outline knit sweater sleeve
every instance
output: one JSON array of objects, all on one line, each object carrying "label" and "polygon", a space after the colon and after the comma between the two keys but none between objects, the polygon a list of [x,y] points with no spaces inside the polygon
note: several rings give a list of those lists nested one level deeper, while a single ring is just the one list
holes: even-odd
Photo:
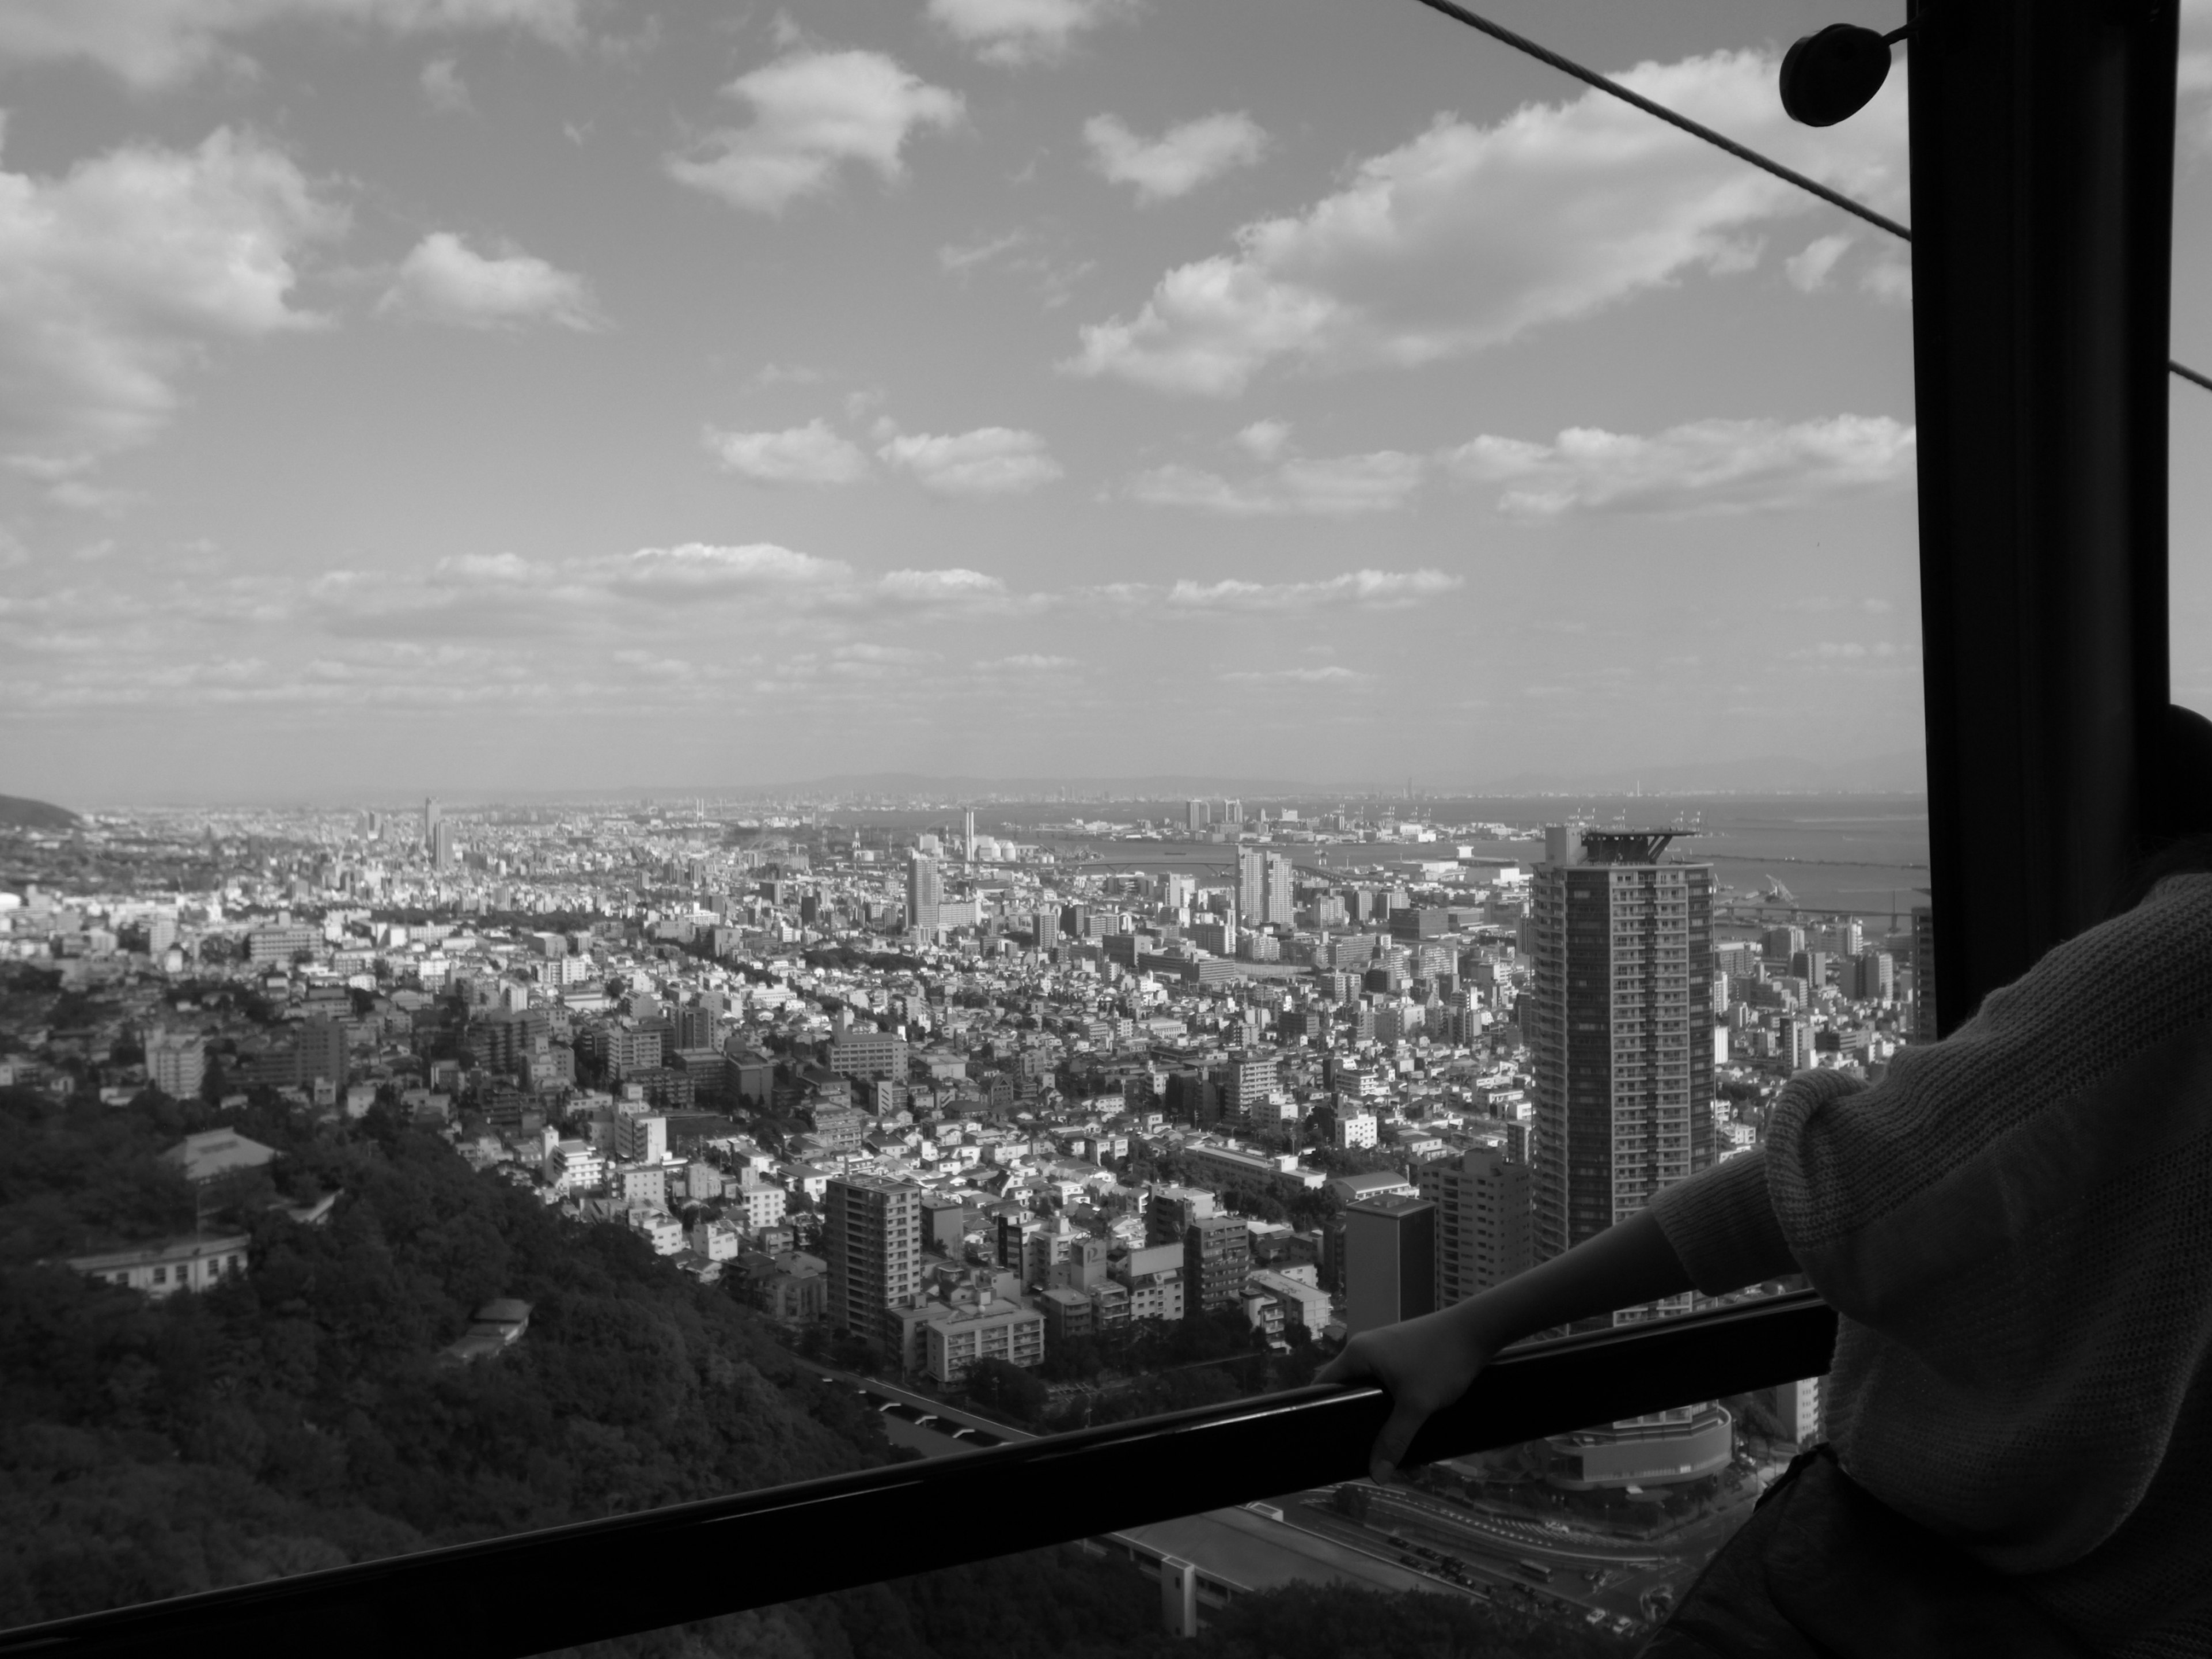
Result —
[{"label": "knit sweater sleeve", "polygon": [[1649,1206],[1662,1232],[1700,1292],[1715,1296],[1765,1279],[1799,1272],[1767,1193],[1766,1158],[1763,1149],[1735,1157],[1660,1191]]}]

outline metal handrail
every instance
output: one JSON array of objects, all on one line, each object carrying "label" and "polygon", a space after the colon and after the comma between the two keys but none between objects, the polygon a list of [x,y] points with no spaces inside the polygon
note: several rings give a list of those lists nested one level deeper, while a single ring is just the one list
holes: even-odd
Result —
[{"label": "metal handrail", "polygon": [[[228,1659],[421,1659],[440,1654],[509,1659],[1091,1536],[1359,1476],[1389,1404],[1376,1387],[1316,1386],[1142,1420],[398,1557],[0,1632],[0,1659],[171,1659],[179,1651],[220,1651]],[[1835,1344],[1836,1315],[1814,1292],[1802,1291],[1646,1324],[1520,1345],[1501,1353],[1459,1403],[1436,1415],[1414,1443],[1412,1462],[1467,1454],[1826,1372]]]}]

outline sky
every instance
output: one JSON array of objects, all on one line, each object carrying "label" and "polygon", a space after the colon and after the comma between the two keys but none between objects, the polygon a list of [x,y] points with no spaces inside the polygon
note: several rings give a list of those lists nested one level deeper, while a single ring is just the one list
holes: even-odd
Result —
[{"label": "sky", "polygon": [[[744,786],[862,772],[1106,777],[1165,773],[1450,786],[1795,756],[1841,764],[1920,747],[1909,264],[1882,234],[1406,0],[798,0],[784,6],[580,0],[10,0],[0,11],[0,791],[84,805]],[[1904,219],[1905,58],[1862,115],[1820,131],[1789,124],[1773,91],[1780,50],[1827,21],[1894,22],[1869,0],[1641,0],[1637,6],[1490,0],[1497,18]],[[2212,0],[2186,6],[2177,210],[2175,353],[2212,367]],[[2212,394],[2175,388],[2175,693],[2212,709]]]}]

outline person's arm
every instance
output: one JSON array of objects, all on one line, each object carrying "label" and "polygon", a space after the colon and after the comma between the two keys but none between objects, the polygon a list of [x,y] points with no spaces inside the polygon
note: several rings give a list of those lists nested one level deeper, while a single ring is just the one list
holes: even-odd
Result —
[{"label": "person's arm", "polygon": [[1499,1349],[1516,1340],[1553,1327],[1691,1291],[1694,1284],[1653,1213],[1647,1210],[1528,1272],[1440,1312],[1361,1334],[1316,1376],[1324,1382],[1377,1382],[1389,1392],[1395,1407],[1370,1455],[1370,1474],[1378,1482],[1391,1479],[1420,1425],[1432,1413],[1457,1400]]}]

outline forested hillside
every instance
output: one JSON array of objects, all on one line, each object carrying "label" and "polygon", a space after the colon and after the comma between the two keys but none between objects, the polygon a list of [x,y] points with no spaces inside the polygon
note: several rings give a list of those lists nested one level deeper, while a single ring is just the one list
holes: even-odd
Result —
[{"label": "forested hillside", "polygon": [[[678,1273],[624,1229],[567,1223],[526,1191],[468,1166],[444,1141],[378,1109],[338,1139],[310,1131],[271,1096],[228,1125],[286,1153],[271,1170],[198,1196],[157,1153],[214,1120],[204,1108],[146,1096],[127,1109],[75,1106],[18,1090],[0,1092],[0,1626],[864,1467],[891,1456],[879,1418],[774,1345],[750,1310]],[[1056,1548],[596,1645],[590,1659],[1383,1659],[1413,1651],[1449,1659],[1560,1659],[1619,1651],[1613,1643],[1449,1599],[1306,1588],[1239,1599],[1195,1644],[1162,1634],[1156,1588],[1127,1565]],[[155,1303],[43,1260],[59,1253],[183,1231],[212,1206],[211,1224],[242,1226],[252,1238],[250,1276],[204,1294]],[[500,1295],[534,1304],[527,1335],[496,1358],[463,1369],[435,1361],[478,1304]],[[343,1194],[323,1224],[300,1225],[285,1209],[331,1189]],[[897,1540],[885,1540],[882,1568],[896,1571]]]},{"label": "forested hillside", "polygon": [[[155,1153],[195,1122],[196,1109],[70,1107],[21,1091],[0,1097],[0,1626],[858,1468],[888,1456],[879,1419],[795,1365],[729,1297],[687,1280],[625,1230],[568,1224],[522,1190],[471,1170],[440,1139],[374,1111],[342,1143],[291,1130],[279,1110],[240,1127],[289,1154],[276,1170],[289,1194],[228,1194],[239,1204],[334,1188],[343,1194],[324,1224],[303,1227],[273,1204],[250,1216],[252,1274],[208,1293],[155,1303],[36,1259],[59,1248],[191,1230],[193,1194]],[[528,1334],[495,1360],[461,1369],[435,1362],[477,1304],[504,1294],[534,1304]]]}]

